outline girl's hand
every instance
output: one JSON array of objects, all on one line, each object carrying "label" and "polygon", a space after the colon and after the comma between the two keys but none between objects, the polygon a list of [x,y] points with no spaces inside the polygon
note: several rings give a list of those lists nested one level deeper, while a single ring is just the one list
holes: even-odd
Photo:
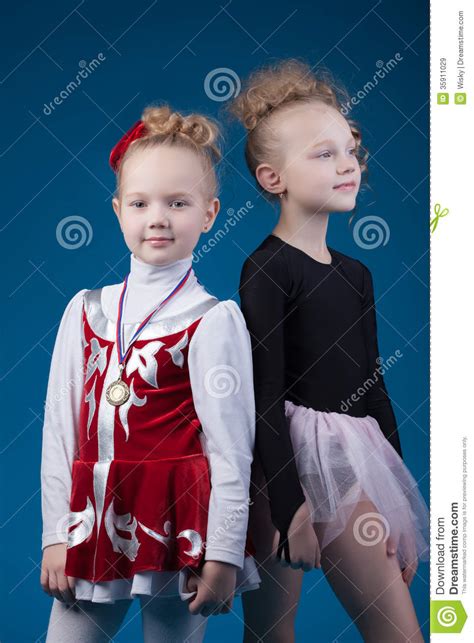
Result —
[{"label": "girl's hand", "polygon": [[59,544],[50,545],[44,548],[41,570],[40,584],[45,592],[63,602],[67,603],[71,603],[75,601],[74,589],[75,585],[73,578],[64,574],[66,559],[67,543],[57,543]]},{"label": "girl's hand", "polygon": [[393,538],[393,537],[389,536],[386,541],[387,555],[392,556],[396,554],[398,547],[398,541]]},{"label": "girl's hand", "polygon": [[[418,559],[414,550],[412,553],[412,561],[406,564],[402,568],[402,578],[409,588],[416,573],[418,565]],[[392,556],[396,554],[399,544],[397,540],[390,536],[389,536],[386,543],[387,549],[387,555]]]},{"label": "girl's hand", "polygon": [[[319,542],[311,522],[309,509],[305,501],[295,513],[288,529],[288,538],[291,561],[290,565],[286,561],[283,554],[281,559],[279,559],[281,566],[286,567],[290,566],[292,569],[301,569],[306,572],[321,567],[321,556]],[[274,555],[276,553],[278,546],[280,535],[279,531],[276,530],[273,546]]]},{"label": "girl's hand", "polygon": [[409,588],[415,576],[418,565],[418,559],[415,559],[413,562],[407,563],[402,572],[402,578]]},{"label": "girl's hand", "polygon": [[194,615],[200,614],[206,617],[212,614],[215,615],[228,613],[232,606],[235,588],[237,567],[228,563],[213,561],[206,561],[203,566],[200,575],[195,574],[189,577],[187,587],[189,592],[197,592],[196,596],[189,600],[188,604],[190,613]]}]

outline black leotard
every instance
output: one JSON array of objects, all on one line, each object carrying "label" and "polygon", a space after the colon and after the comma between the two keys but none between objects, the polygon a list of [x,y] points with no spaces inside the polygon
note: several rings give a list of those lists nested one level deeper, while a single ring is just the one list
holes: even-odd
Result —
[{"label": "black leotard", "polygon": [[[376,419],[383,433],[398,453],[402,455],[395,417],[380,369],[372,278],[369,269],[361,262],[329,248],[332,258],[331,264],[321,263],[271,233],[245,262],[242,270],[240,286],[241,305],[252,340],[257,419],[256,448],[268,485],[272,521],[280,533],[279,554],[287,540],[287,531],[295,512],[305,499],[298,476],[285,414],[285,400],[321,411],[344,413],[357,417],[371,416]],[[350,400],[354,394],[358,400]],[[368,378],[373,382],[367,386]]]}]

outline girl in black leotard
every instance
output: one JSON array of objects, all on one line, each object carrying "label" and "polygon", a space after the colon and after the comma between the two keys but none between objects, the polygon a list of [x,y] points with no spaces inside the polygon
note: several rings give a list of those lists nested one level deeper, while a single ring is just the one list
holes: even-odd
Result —
[{"label": "girl in black leotard", "polygon": [[276,640],[292,640],[294,615],[300,592],[302,572],[321,566],[333,589],[367,641],[422,641],[422,637],[408,590],[420,558],[427,559],[428,510],[415,481],[403,462],[395,418],[383,379],[384,366],[378,351],[372,278],[367,266],[325,245],[329,213],[353,210],[365,164],[358,127],[342,115],[334,83],[316,77],[311,69],[298,61],[287,61],[254,73],[231,109],[247,128],[246,161],[260,188],[280,205],[280,218],[274,230],[244,262],[240,284],[241,306],[252,338],[257,417],[256,459],[253,480],[260,493],[255,494],[250,524],[261,565],[267,569],[260,592],[244,600],[248,642],[271,631]]}]

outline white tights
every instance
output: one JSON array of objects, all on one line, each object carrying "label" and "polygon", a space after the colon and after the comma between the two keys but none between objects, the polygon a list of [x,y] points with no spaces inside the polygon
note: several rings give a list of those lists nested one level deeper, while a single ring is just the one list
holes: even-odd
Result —
[{"label": "white tights", "polygon": [[[132,600],[118,600],[113,604],[96,603],[80,600],[68,605],[54,598],[48,628],[46,643],[109,643],[120,630]],[[179,597],[165,597],[140,595],[140,603],[144,643],[199,643],[203,640],[207,623],[207,618],[189,613],[188,604]]]}]

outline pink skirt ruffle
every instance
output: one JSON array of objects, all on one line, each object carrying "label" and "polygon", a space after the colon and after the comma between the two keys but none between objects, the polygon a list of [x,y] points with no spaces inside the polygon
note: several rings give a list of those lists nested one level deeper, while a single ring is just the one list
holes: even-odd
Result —
[{"label": "pink skirt ruffle", "polygon": [[299,477],[310,510],[313,523],[324,523],[323,539],[320,545],[322,550],[342,532],[358,502],[369,499],[377,510],[360,516],[354,524],[354,536],[363,544],[375,544],[390,537],[397,548],[397,556],[402,566],[417,559],[427,560],[429,551],[429,512],[415,480],[398,454],[384,436],[376,420],[369,416],[360,418],[334,412],[323,412],[297,405],[287,400],[285,407]]}]

